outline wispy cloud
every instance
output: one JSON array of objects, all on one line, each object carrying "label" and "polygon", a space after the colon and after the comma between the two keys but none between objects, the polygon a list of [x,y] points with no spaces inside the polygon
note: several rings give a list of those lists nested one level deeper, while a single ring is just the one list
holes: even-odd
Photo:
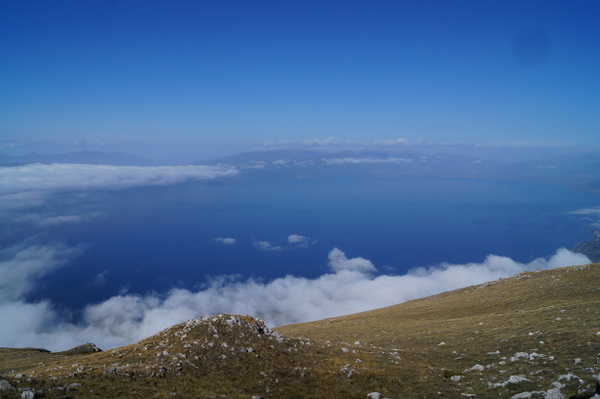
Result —
[{"label": "wispy cloud", "polygon": [[40,190],[65,190],[123,188],[144,185],[162,185],[182,182],[187,180],[210,179],[233,176],[238,173],[235,168],[228,166],[187,165],[175,166],[123,166],[76,164],[30,164],[21,166],[7,167],[0,167],[0,181],[2,185],[2,191],[19,192],[35,189]]},{"label": "wispy cloud", "polygon": [[180,166],[124,166],[102,165],[72,164],[29,164],[20,166],[6,167],[0,167],[0,208],[23,207],[39,204],[47,193],[59,191],[70,191],[108,189],[119,189],[147,185],[163,185],[179,183],[189,180],[204,180],[235,176],[239,172],[231,166],[186,165]]},{"label": "wispy cloud", "polygon": [[262,251],[269,252],[278,252],[283,250],[283,247],[279,246],[280,245],[273,244],[267,241],[254,241],[254,246],[260,250]]},{"label": "wispy cloud", "polygon": [[595,216],[600,216],[600,207],[595,207],[597,208],[583,208],[576,210],[568,212],[568,214],[578,215]]},{"label": "wispy cloud", "polygon": [[21,298],[25,294],[31,290],[34,286],[35,281],[51,271],[63,265],[75,254],[79,252],[79,248],[72,248],[59,244],[54,245],[41,245],[25,246],[21,245],[5,249],[0,252],[0,296],[0,303]]},{"label": "wispy cloud", "polygon": [[31,223],[43,227],[53,226],[68,223],[76,223],[87,222],[104,215],[100,212],[86,212],[88,213],[64,215],[57,215],[45,213],[41,214],[30,213],[19,216],[13,218],[13,221],[20,223]]},{"label": "wispy cloud", "polygon": [[308,237],[302,235],[296,234],[292,234],[288,236],[288,243],[295,244],[303,244],[308,242],[309,241]]},{"label": "wispy cloud", "polygon": [[600,228],[600,207],[594,207],[590,208],[582,208],[572,211],[571,211],[566,214],[574,215],[578,215],[582,217],[582,219],[589,223],[591,227],[596,228]]},{"label": "wispy cloud", "polygon": [[220,237],[218,237],[213,240],[216,242],[227,245],[231,245],[236,244],[237,240],[235,238],[225,237],[226,238]]},{"label": "wispy cloud", "polygon": [[109,272],[108,270],[104,270],[101,272],[92,280],[91,285],[96,286],[102,286],[106,283],[107,279],[107,276]]},{"label": "wispy cloud", "polygon": [[40,346],[52,349],[63,349],[85,342],[94,342],[104,349],[133,342],[175,323],[204,314],[225,313],[248,314],[262,318],[271,326],[319,319],[378,308],[445,291],[510,276],[523,271],[547,269],[572,265],[591,263],[587,257],[562,248],[549,258],[540,258],[528,263],[519,263],[507,257],[490,255],[482,263],[446,264],[435,267],[415,270],[405,275],[377,275],[377,270],[371,261],[360,257],[349,257],[336,247],[327,255],[330,272],[313,279],[288,276],[264,283],[253,279],[243,280],[233,277],[215,277],[200,291],[177,289],[161,295],[154,294],[144,296],[125,294],[113,297],[85,309],[82,323],[75,325],[62,321],[49,302],[25,303],[20,296],[34,285],[35,277],[63,263],[72,253],[66,248],[44,248],[30,247],[4,254],[3,271],[10,267],[21,270],[18,285],[22,288],[15,290],[12,283],[0,285],[0,312],[6,322],[0,324],[0,346]]}]

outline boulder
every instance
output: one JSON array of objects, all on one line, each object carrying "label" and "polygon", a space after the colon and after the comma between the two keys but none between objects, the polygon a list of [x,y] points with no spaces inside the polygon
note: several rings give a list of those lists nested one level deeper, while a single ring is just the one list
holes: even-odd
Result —
[{"label": "boulder", "polygon": [[553,388],[555,389],[551,389],[546,392],[545,399],[567,399],[567,396],[562,393],[559,388]]}]

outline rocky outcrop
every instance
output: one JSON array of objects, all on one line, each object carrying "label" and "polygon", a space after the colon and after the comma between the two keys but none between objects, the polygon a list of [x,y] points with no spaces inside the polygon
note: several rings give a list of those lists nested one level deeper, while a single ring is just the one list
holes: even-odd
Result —
[{"label": "rocky outcrop", "polygon": [[102,352],[102,350],[92,343],[87,343],[80,345],[63,352],[61,353],[68,354],[84,354],[91,353]]},{"label": "rocky outcrop", "polygon": [[591,231],[592,237],[591,241],[583,242],[579,243],[574,246],[573,251],[586,255],[592,262],[596,263],[600,263],[600,229]]}]

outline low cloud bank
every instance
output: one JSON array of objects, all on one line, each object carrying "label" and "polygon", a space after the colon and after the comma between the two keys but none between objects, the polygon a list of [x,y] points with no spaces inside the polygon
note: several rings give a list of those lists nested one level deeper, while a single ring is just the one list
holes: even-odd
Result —
[{"label": "low cloud bank", "polygon": [[416,269],[404,275],[378,275],[375,265],[367,259],[347,256],[344,252],[336,248],[329,252],[328,261],[331,271],[314,279],[288,276],[267,282],[223,276],[212,278],[201,291],[176,289],[162,295],[124,295],[112,297],[100,303],[87,306],[81,323],[76,325],[62,321],[50,302],[25,303],[21,297],[43,272],[59,266],[74,253],[63,247],[35,248],[3,251],[0,267],[3,275],[9,270],[18,270],[17,289],[8,284],[0,285],[0,313],[3,318],[0,328],[0,346],[32,346],[60,350],[86,342],[94,342],[104,349],[127,344],[151,335],[168,326],[200,315],[220,313],[247,314],[262,318],[271,326],[314,320],[378,308],[445,291],[510,276],[520,272],[591,263],[587,257],[562,248],[549,258],[540,258],[528,263],[519,263],[507,257],[490,255],[482,263],[454,264],[443,264],[437,267]]},{"label": "low cloud bank", "polygon": [[20,166],[0,167],[0,209],[13,209],[40,204],[47,193],[59,191],[72,191],[96,189],[120,189],[145,185],[163,185],[179,183],[189,180],[203,180],[235,176],[239,172],[230,166],[185,165],[177,166],[123,166],[76,164],[29,164]]}]

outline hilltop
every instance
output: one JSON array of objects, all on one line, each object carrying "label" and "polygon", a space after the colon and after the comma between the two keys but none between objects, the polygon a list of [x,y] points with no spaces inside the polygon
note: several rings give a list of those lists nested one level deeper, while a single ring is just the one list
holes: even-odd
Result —
[{"label": "hilltop", "polygon": [[513,277],[363,313],[270,329],[259,320],[248,316],[226,315],[206,316],[173,326],[153,336],[128,346],[100,352],[93,345],[84,345],[67,352],[53,353],[39,349],[0,349],[0,397],[5,398],[46,397],[51,398],[109,398],[122,397],[145,398],[193,398],[204,397],[253,398],[426,398],[437,397],[588,398],[593,395],[596,376],[600,370],[600,265],[595,264],[553,270],[524,273]]}]

